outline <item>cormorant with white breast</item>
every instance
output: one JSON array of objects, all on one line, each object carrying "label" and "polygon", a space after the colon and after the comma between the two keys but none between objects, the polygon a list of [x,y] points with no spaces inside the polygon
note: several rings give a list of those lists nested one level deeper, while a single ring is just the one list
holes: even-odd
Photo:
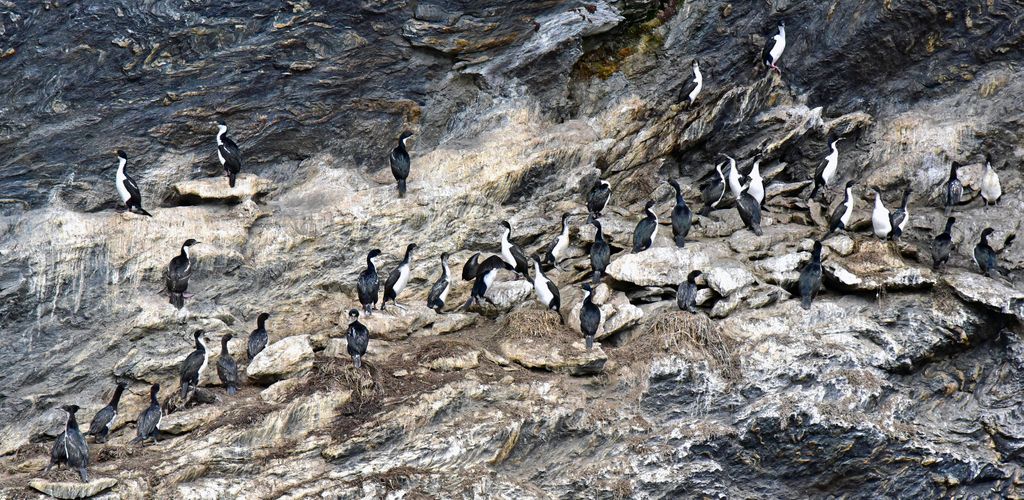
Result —
[{"label": "cormorant with white breast", "polygon": [[684,92],[687,97],[687,108],[692,107],[697,97],[700,93],[703,87],[703,77],[699,67],[699,63],[697,59],[693,59],[691,64],[693,79],[684,87]]},{"label": "cormorant with white breast", "polygon": [[109,404],[104,407],[94,415],[89,428],[88,434],[94,437],[96,443],[105,443],[109,433],[118,416],[118,408],[120,399],[127,385],[125,382],[119,382],[116,386],[113,396]]},{"label": "cormorant with white breast", "polygon": [[697,286],[695,280],[703,273],[698,270],[693,270],[688,274],[686,282],[682,283],[678,286],[676,297],[676,302],[679,309],[693,313],[697,312],[696,306]]},{"label": "cormorant with white breast", "polygon": [[152,215],[142,208],[142,204],[140,188],[136,182],[125,170],[127,159],[126,153],[122,150],[117,150],[116,153],[119,159],[119,164],[116,174],[116,188],[124,206],[124,210],[146,216],[152,217]]},{"label": "cormorant with white breast", "polygon": [[881,239],[886,239],[892,231],[891,216],[890,211],[884,206],[879,190],[874,188],[875,198],[875,202],[872,214],[872,227],[874,235]]},{"label": "cormorant with white breast", "polygon": [[170,303],[180,310],[184,305],[184,301],[188,287],[189,281],[193,271],[193,265],[191,260],[189,251],[190,247],[199,243],[194,239],[189,238],[182,245],[179,255],[175,256],[170,262],[165,274],[165,283],[169,296]]},{"label": "cormorant with white breast", "polygon": [[588,210],[592,218],[598,218],[606,207],[610,199],[611,194],[610,183],[604,180],[598,180],[598,182],[591,190],[588,196],[587,202]]},{"label": "cormorant with white breast", "polygon": [[511,235],[512,227],[507,220],[501,223],[503,230],[501,241],[501,258],[513,269],[525,279],[529,280],[529,266],[527,258],[522,249],[511,241]]},{"label": "cormorant with white breast", "polygon": [[717,176],[713,177],[703,185],[701,190],[704,206],[699,213],[703,216],[707,216],[711,212],[712,208],[716,208],[724,197],[726,187],[726,183],[724,175],[721,170],[722,164],[716,164],[715,169]]},{"label": "cormorant with white breast", "polygon": [[761,212],[760,205],[755,198],[743,190],[742,186],[739,195],[737,196],[736,203],[737,210],[744,225],[756,235],[761,237],[762,231],[760,226],[761,220]]},{"label": "cormorant with white breast", "polygon": [[357,292],[359,301],[365,312],[368,316],[372,315],[372,309],[374,308],[379,296],[379,277],[375,266],[372,260],[381,254],[380,249],[372,249],[368,254],[366,260],[367,264],[366,268],[357,276]]},{"label": "cormorant with white breast", "polygon": [[545,264],[557,269],[562,270],[557,266],[569,245],[569,236],[570,228],[568,220],[571,215],[570,213],[563,213],[561,220],[561,231],[551,244],[549,244],[545,250]]},{"label": "cormorant with white breast", "polygon": [[997,205],[1002,195],[1000,180],[998,175],[994,169],[990,155],[986,153],[985,165],[981,181],[981,195],[984,200],[986,207],[991,203]]},{"label": "cormorant with white breast", "polygon": [[599,307],[593,303],[592,296],[592,290],[589,284],[582,284],[583,295],[583,301],[580,316],[580,323],[581,331],[585,338],[585,345],[588,350],[592,349],[596,334],[601,322],[601,312]]},{"label": "cormorant with white breast", "polygon": [[811,200],[815,199],[819,189],[823,187],[828,189],[837,171],[838,165],[838,154],[837,143],[843,139],[830,133],[828,141],[830,146],[830,151],[817,167],[814,177],[814,186],[809,197]]},{"label": "cormorant with white breast", "polygon": [[731,193],[734,198],[739,198],[742,188],[740,176],[735,159],[734,159],[728,155],[723,154],[724,157],[728,159],[729,165],[728,182]]},{"label": "cormorant with white breast", "polygon": [[383,311],[388,300],[392,301],[396,307],[403,308],[397,301],[397,297],[406,287],[411,277],[411,266],[414,251],[417,247],[416,243],[411,243],[407,247],[404,257],[396,269],[392,270],[386,281],[384,295],[382,302],[381,309]]},{"label": "cormorant with white breast", "polygon": [[688,234],[691,227],[692,219],[692,213],[687,205],[681,192],[681,188],[677,181],[670,179],[668,182],[675,191],[676,204],[672,210],[671,217],[673,236],[676,246],[682,248],[685,244],[685,239]]},{"label": "cormorant with white breast", "polygon": [[810,309],[813,301],[820,290],[822,279],[822,270],[821,259],[822,245],[820,241],[815,241],[813,246],[811,260],[801,271],[798,282],[799,291],[801,296],[801,307],[806,310]]},{"label": "cormorant with white breast", "polygon": [[[534,281],[533,283],[535,292],[539,301],[549,309],[560,313],[560,293],[558,287],[549,279],[544,274],[542,270],[539,258],[534,255]],[[564,323],[564,320],[559,313],[560,322]]]},{"label": "cormorant with white breast", "polygon": [[270,317],[269,313],[261,313],[257,319],[257,328],[250,333],[247,344],[247,355],[250,362],[269,344],[269,336],[265,326],[265,322]]},{"label": "cormorant with white breast", "polygon": [[605,240],[601,223],[595,219],[591,219],[591,224],[595,226],[596,230],[594,241],[590,249],[590,258],[592,269],[592,283],[596,286],[599,284],[602,276],[610,262],[610,246]]},{"label": "cormorant with white breast", "polygon": [[933,270],[939,270],[949,259],[952,247],[952,238],[951,231],[955,221],[955,217],[948,217],[946,222],[944,231],[933,239],[932,248]]},{"label": "cormorant with white breast", "polygon": [[467,311],[473,303],[480,304],[480,299],[482,298],[493,305],[493,301],[485,295],[495,279],[498,270],[503,269],[513,269],[499,256],[495,255],[491,255],[480,264],[477,268],[477,272],[471,292],[471,296],[462,309]]},{"label": "cormorant with white breast", "polygon": [[150,405],[141,413],[137,419],[137,435],[129,444],[141,443],[143,446],[146,440],[152,439],[154,443],[158,443],[159,431],[158,426],[160,422],[162,414],[162,410],[157,397],[160,389],[160,384],[152,384],[150,399]]},{"label": "cormorant with white breast", "polygon": [[359,320],[359,310],[353,309],[348,312],[350,321],[346,336],[347,344],[347,352],[352,358],[355,368],[360,368],[362,364],[362,357],[366,354],[369,340],[369,333],[367,328]]},{"label": "cormorant with white breast", "polygon": [[829,230],[827,234],[831,234],[838,229],[846,230],[851,219],[854,202],[852,194],[852,187],[855,183],[855,180],[849,180],[846,185],[845,197],[843,202],[839,204],[833,212],[830,221]]},{"label": "cormorant with white breast", "polygon": [[462,277],[463,281],[470,281],[475,279],[479,265],[478,261],[481,254],[477,251],[465,263],[462,270]]},{"label": "cormorant with white breast", "polygon": [[961,202],[963,191],[963,186],[961,182],[958,178],[958,170],[960,166],[959,162],[953,161],[950,170],[949,178],[946,184],[944,210],[944,214],[948,217],[954,207]]},{"label": "cormorant with white breast", "polygon": [[638,222],[634,231],[632,253],[638,253],[646,250],[652,247],[655,240],[658,228],[658,217],[652,209],[654,205],[654,201],[648,201],[645,205],[645,217]]},{"label": "cormorant with white breast", "polygon": [[448,263],[449,255],[447,252],[443,252],[440,257],[441,265],[441,274],[432,286],[428,295],[427,302],[427,307],[434,310],[439,314],[441,314],[451,287],[450,269]]},{"label": "cormorant with white breast", "polygon": [[892,212],[890,219],[891,230],[888,239],[898,241],[909,219],[908,204],[912,189],[908,186],[904,192],[902,200],[901,206]]},{"label": "cormorant with white breast", "polygon": [[52,448],[50,461],[44,471],[44,475],[55,465],[67,465],[78,472],[82,482],[88,482],[89,478],[87,470],[89,459],[88,445],[79,428],[75,415],[79,408],[75,405],[66,405],[61,408],[68,414],[64,430],[57,437]]},{"label": "cormorant with white breast", "polygon": [[997,258],[997,254],[1011,245],[1015,238],[1015,234],[1010,234],[1004,241],[1003,249],[998,252],[993,249],[988,242],[988,237],[995,231],[991,228],[986,228],[982,231],[979,243],[974,247],[974,260],[983,275],[990,276],[992,271],[998,271]]},{"label": "cormorant with white breast", "polygon": [[238,371],[236,362],[229,352],[228,347],[228,342],[233,338],[230,333],[223,336],[221,340],[222,348],[217,364],[217,370],[218,376],[225,388],[228,395],[233,395],[237,393],[238,381]]},{"label": "cormorant with white breast", "polygon": [[785,26],[784,22],[780,20],[777,26],[778,33],[767,39],[763,48],[761,58],[764,65],[770,69],[776,71],[781,77],[781,72],[778,63],[786,47],[786,41]]},{"label": "cormorant with white breast", "polygon": [[190,353],[181,364],[180,369],[180,393],[183,400],[188,401],[188,394],[198,388],[201,375],[208,362],[208,352],[202,330],[197,330],[194,334],[195,350]]},{"label": "cormorant with white breast", "polygon": [[759,170],[759,166],[762,158],[759,153],[755,158],[750,174],[748,176],[749,180],[748,184],[747,191],[757,202],[762,207],[764,206],[765,196],[765,192],[763,180]]},{"label": "cormorant with white breast", "polygon": [[226,121],[218,120],[218,127],[217,141],[218,151],[218,156],[221,164],[225,170],[225,174],[228,178],[229,182],[229,187],[235,188],[236,178],[241,169],[242,161],[239,147],[231,138],[226,135],[227,129]]},{"label": "cormorant with white breast", "polygon": [[413,135],[411,131],[405,131],[399,136],[398,145],[392,151],[389,157],[391,170],[397,182],[399,197],[404,197],[406,193],[406,182],[410,172],[411,160],[406,144],[407,139]]}]

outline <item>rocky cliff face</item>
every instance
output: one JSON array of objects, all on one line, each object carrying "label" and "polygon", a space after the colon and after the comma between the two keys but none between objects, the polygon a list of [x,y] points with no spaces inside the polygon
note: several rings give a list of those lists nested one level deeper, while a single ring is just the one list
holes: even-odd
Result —
[{"label": "rocky cliff face", "polygon": [[[1022,403],[1022,250],[1012,245],[999,256],[1006,271],[993,279],[977,275],[970,254],[982,228],[992,226],[998,243],[1019,229],[1021,136],[1021,6],[1014,2],[690,1],[366,1],[332,5],[309,2],[7,2],[0,5],[0,78],[6,90],[0,121],[0,466],[1,496],[106,494],[111,497],[627,497],[1012,496],[1021,495]],[[665,225],[651,251],[613,254],[608,282],[594,293],[606,317],[593,352],[585,351],[576,327],[592,229],[585,222],[585,194],[600,176],[615,190],[604,224],[615,251],[626,248],[645,201],[653,199],[664,222],[674,201],[667,179],[678,179],[692,208],[700,206],[698,186],[721,152],[738,158],[743,171],[760,150],[769,193],[763,237],[752,236],[731,207],[699,219],[684,250],[672,247]],[[531,286],[503,272],[485,308],[438,316],[423,305],[442,251],[452,252],[453,272],[475,251],[497,252],[502,219],[513,222],[515,240],[531,253],[555,237],[562,212],[574,213],[570,261],[547,275],[560,285],[567,327],[533,300]],[[229,348],[249,373],[239,394],[228,397],[210,368],[201,383],[217,401],[179,409],[164,417],[160,445],[129,446],[151,382],[176,390],[178,364],[191,350],[191,333],[200,327],[214,346],[222,334],[235,334]],[[852,230],[825,243],[826,290],[807,313],[790,294],[829,208],[804,200],[828,133],[843,134],[839,178],[859,181]],[[345,351],[346,310],[356,305],[354,283],[369,248],[383,248],[382,272],[391,271],[409,242],[419,244],[405,310],[390,309],[365,321],[373,336],[364,369],[353,369]],[[117,380],[130,383],[110,443],[91,446],[93,484],[76,486],[64,472],[41,475],[53,437],[63,424],[60,404],[79,404],[82,423],[106,403]],[[955,253],[947,269],[932,271],[927,246],[942,227],[941,187],[952,160],[960,161],[969,201],[956,211]],[[871,237],[869,188],[878,188],[891,208],[906,185],[913,187],[909,225],[899,246]],[[161,293],[163,268],[189,237],[198,239],[193,296],[179,313]],[[115,212],[114,149],[125,149],[152,219]],[[217,164],[213,120],[225,118],[246,159],[238,188],[229,191]],[[409,196],[398,200],[385,156],[402,130],[414,131]],[[757,64],[764,36],[783,18],[789,38],[780,78]],[[998,207],[983,208],[977,194],[983,154],[992,154],[1006,193]],[[691,269],[702,269],[701,314],[676,313],[673,289]],[[250,366],[243,359],[245,337],[266,310],[272,346]],[[705,89],[693,109],[679,104],[694,57],[704,69]],[[457,280],[449,305],[466,301],[470,284]]]}]

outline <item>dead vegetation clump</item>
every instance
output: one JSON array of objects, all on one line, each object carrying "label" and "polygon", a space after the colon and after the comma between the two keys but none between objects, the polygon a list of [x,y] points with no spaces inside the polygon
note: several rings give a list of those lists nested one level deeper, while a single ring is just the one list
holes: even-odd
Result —
[{"label": "dead vegetation clump", "polygon": [[107,444],[102,447],[97,455],[97,463],[112,461],[116,461],[133,456],[141,448],[134,445],[115,445]]},{"label": "dead vegetation clump", "polygon": [[245,428],[253,426],[261,422],[263,418],[277,408],[277,405],[266,402],[259,398],[256,398],[253,403],[235,407],[228,410],[207,425],[206,430],[207,433],[224,427],[241,428]]},{"label": "dead vegetation clump", "polygon": [[636,336],[621,350],[633,361],[652,360],[657,354],[676,353],[697,361],[707,361],[710,367],[718,372],[729,381],[739,379],[739,361],[736,351],[738,342],[704,314],[693,314],[683,311],[669,311],[656,316],[640,336]]},{"label": "dead vegetation clump", "polygon": [[566,337],[570,336],[571,332],[561,321],[560,313],[546,309],[522,309],[512,311],[503,316],[499,324],[499,331],[503,337],[512,339],[535,338],[549,338],[561,336]]},{"label": "dead vegetation clump", "polygon": [[417,365],[425,365],[439,359],[460,356],[469,351],[479,350],[472,345],[468,343],[456,340],[438,340],[416,350],[412,357],[413,363]]}]

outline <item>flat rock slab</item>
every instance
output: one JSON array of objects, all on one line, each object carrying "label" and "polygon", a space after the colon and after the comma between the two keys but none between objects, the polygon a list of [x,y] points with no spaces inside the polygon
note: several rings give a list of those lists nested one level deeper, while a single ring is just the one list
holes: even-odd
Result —
[{"label": "flat rock slab", "polygon": [[192,431],[201,426],[214,421],[222,414],[222,410],[215,407],[206,406],[201,408],[195,408],[188,410],[176,412],[161,418],[159,428],[161,432],[173,435],[181,435]]},{"label": "flat rock slab", "polygon": [[183,204],[196,204],[204,202],[218,202],[239,203],[246,200],[257,198],[270,192],[272,188],[272,181],[252,174],[240,173],[236,180],[235,188],[230,187],[226,177],[218,177],[188,180],[176,183],[172,187],[176,202]]},{"label": "flat rock slab", "polygon": [[727,253],[727,249],[713,242],[695,242],[687,244],[684,248],[670,247],[656,247],[636,254],[628,253],[612,260],[606,272],[616,280],[632,283],[641,286],[675,286],[685,281],[690,271],[697,269],[701,270],[708,269],[712,263],[723,257]]},{"label": "flat rock slab", "polygon": [[591,350],[586,350],[582,337],[577,340],[555,344],[549,339],[538,339],[528,338],[503,340],[498,347],[501,355],[518,364],[530,369],[542,369],[554,372],[563,372],[575,375],[584,375],[601,373],[608,358],[599,345],[595,345]]},{"label": "flat rock slab", "polygon": [[727,297],[736,291],[740,289],[756,282],[756,280],[752,273],[739,263],[734,261],[726,261],[728,262],[717,261],[715,266],[705,273],[704,277],[709,287],[723,297]]},{"label": "flat rock slab", "polygon": [[37,478],[30,481],[29,486],[38,491],[55,498],[66,499],[88,498],[99,494],[114,487],[118,482],[115,478],[101,478],[92,480],[88,483],[72,482],[52,482]]},{"label": "flat rock slab", "polygon": [[252,381],[262,384],[268,384],[305,373],[313,367],[314,354],[308,335],[296,335],[298,336],[287,337],[269,345],[255,357],[246,370],[246,374]]},{"label": "flat rock slab", "polygon": [[[406,305],[404,309],[391,306],[384,311],[377,311],[369,316],[361,315],[360,320],[368,329],[372,339],[383,339],[391,341],[406,339],[413,331],[422,334],[438,335],[457,331],[472,325],[479,316],[475,314],[456,312],[440,314],[422,304]],[[347,325],[348,321],[346,316],[340,324]]]},{"label": "flat rock slab", "polygon": [[1005,314],[1014,314],[1019,320],[1024,320],[1024,293],[1010,287],[998,280],[963,270],[954,270],[942,277],[943,282],[950,286],[957,295],[966,301],[983,305],[999,311]]},{"label": "flat rock slab", "polygon": [[938,280],[930,269],[909,265],[895,254],[895,250],[886,242],[871,240],[860,243],[858,250],[848,258],[834,257],[823,262],[824,273],[842,287],[850,290],[861,291],[876,291],[883,288],[890,291],[901,290],[916,290],[929,288],[935,285]]}]

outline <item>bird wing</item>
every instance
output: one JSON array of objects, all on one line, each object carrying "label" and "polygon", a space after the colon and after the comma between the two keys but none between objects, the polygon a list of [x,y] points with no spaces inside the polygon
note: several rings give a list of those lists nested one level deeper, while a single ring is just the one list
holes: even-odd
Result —
[{"label": "bird wing", "polygon": [[223,384],[228,385],[233,385],[238,383],[237,365],[233,358],[229,356],[221,356],[217,364],[217,369],[218,375]]},{"label": "bird wing", "polygon": [[428,306],[432,304],[439,299],[441,295],[444,290],[448,285],[448,281],[445,277],[441,277],[433,284],[430,291],[428,295]]},{"label": "bird wing", "polygon": [[190,260],[180,255],[172,259],[168,267],[166,277],[166,284],[169,291],[174,292],[184,292],[188,286],[188,281],[192,273],[193,267]]},{"label": "bird wing", "polygon": [[633,244],[633,248],[636,249],[642,248],[644,245],[650,238],[653,233],[656,222],[647,218],[643,218],[637,225],[634,232]]},{"label": "bird wing", "polygon": [[147,437],[151,435],[155,429],[160,415],[160,407],[157,405],[151,405],[141,414],[138,420],[137,435],[141,437]]},{"label": "bird wing", "polygon": [[893,211],[890,215],[890,223],[892,228],[891,231],[895,231],[899,225],[903,222],[906,217],[906,212],[902,209],[898,209]]},{"label": "bird wing", "polygon": [[842,217],[846,210],[846,205],[845,201],[838,206],[833,212],[830,218],[830,230],[834,230],[839,227]]},{"label": "bird wing", "polygon": [[389,274],[387,279],[385,283],[385,292],[393,292],[395,284],[397,283],[400,277],[400,266],[392,270]]},{"label": "bird wing", "polygon": [[125,174],[125,178],[123,182],[125,188],[128,192],[130,196],[130,200],[141,201],[141,194],[140,189],[135,180],[131,177]]},{"label": "bird wing", "polygon": [[521,248],[517,245],[513,245],[510,247],[510,251],[516,263],[515,269],[519,271],[524,272],[529,269],[529,262],[525,254]]},{"label": "bird wing", "polygon": [[554,298],[556,303],[560,303],[560,294],[559,290],[552,280],[547,280],[547,288]]},{"label": "bird wing", "polygon": [[392,171],[396,178],[404,178],[408,176],[410,168],[411,160],[408,153],[396,147],[391,153],[389,157],[390,164]]},{"label": "bird wing", "polygon": [[180,377],[183,384],[193,373],[198,371],[202,364],[204,356],[198,351],[193,351],[185,358],[180,367]]},{"label": "bird wing", "polygon": [[114,416],[114,411],[112,407],[108,405],[101,409],[94,417],[91,422],[88,433],[91,434],[96,434],[102,431]]},{"label": "bird wing", "polygon": [[225,165],[235,170],[240,169],[242,162],[239,148],[235,142],[225,135],[226,136],[222,136],[222,144],[218,145],[218,148],[221,155],[225,160]]}]

